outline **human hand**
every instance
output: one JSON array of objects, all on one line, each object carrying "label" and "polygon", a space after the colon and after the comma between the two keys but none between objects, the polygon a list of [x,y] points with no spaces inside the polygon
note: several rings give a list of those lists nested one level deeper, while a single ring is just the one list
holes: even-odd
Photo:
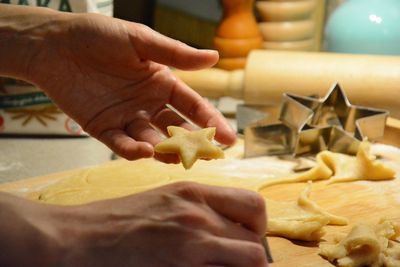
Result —
[{"label": "human hand", "polygon": [[[219,59],[216,51],[198,50],[164,36],[143,25],[94,14],[57,14],[55,23],[42,23],[40,33],[44,36],[35,39],[42,41],[31,58],[27,72],[28,79],[44,90],[61,109],[81,125],[86,132],[104,143],[119,155],[131,160],[143,157],[150,157],[154,155],[153,146],[162,140],[158,130],[166,134],[166,127],[172,125],[190,128],[189,124],[165,105],[170,105],[200,127],[217,127],[216,140],[225,144],[232,144],[235,139],[235,134],[219,112],[181,81],[175,78],[167,66],[188,70],[198,69],[212,66]],[[162,161],[176,161],[178,158],[165,155],[157,155]]]},{"label": "human hand", "polygon": [[[267,267],[266,255],[260,241],[265,233],[266,219],[264,203],[263,199],[253,192],[237,189],[215,187],[185,182],[173,184],[139,194],[118,199],[103,201],[77,207],[67,208],[68,216],[58,214],[50,225],[57,226],[58,238],[63,247],[64,260],[59,266],[75,266],[98,267],[118,266],[163,267],[167,266],[214,267],[218,266],[253,267]],[[64,214],[66,209],[61,209]]]}]

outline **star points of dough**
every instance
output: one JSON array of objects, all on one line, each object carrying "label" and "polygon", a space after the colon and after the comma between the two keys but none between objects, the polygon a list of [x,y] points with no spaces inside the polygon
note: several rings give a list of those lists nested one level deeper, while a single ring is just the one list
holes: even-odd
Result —
[{"label": "star points of dough", "polygon": [[170,138],[169,138],[160,143],[155,146],[155,151],[159,153],[169,153],[178,154],[185,169],[190,169],[197,160],[198,159],[215,159],[224,158],[224,152],[219,147],[215,146],[212,142],[216,130],[214,127],[206,128],[196,131],[189,131],[183,128],[174,126],[170,126],[167,128]]}]

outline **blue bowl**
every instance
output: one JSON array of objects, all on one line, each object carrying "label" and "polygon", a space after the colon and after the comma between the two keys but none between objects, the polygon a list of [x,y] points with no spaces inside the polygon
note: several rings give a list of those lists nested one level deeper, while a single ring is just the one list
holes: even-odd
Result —
[{"label": "blue bowl", "polygon": [[336,9],[328,19],[325,30],[324,46],[324,50],[333,52],[346,53],[373,54],[400,55],[400,0],[348,0]]}]

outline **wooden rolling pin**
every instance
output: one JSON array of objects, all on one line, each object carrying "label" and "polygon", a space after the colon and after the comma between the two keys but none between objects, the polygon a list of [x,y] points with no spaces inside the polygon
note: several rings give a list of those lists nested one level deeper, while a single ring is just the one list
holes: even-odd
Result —
[{"label": "wooden rolling pin", "polygon": [[316,94],[323,97],[335,82],[339,82],[352,104],[379,108],[389,110],[392,117],[400,118],[400,56],[383,56],[325,53],[293,52],[258,50],[253,50],[248,57],[246,66],[244,70],[228,71],[213,68],[204,70],[187,72],[183,71],[175,71],[175,74],[195,90],[204,96],[211,97],[231,96],[243,98],[247,104],[279,104],[283,93],[292,93],[306,96]]}]

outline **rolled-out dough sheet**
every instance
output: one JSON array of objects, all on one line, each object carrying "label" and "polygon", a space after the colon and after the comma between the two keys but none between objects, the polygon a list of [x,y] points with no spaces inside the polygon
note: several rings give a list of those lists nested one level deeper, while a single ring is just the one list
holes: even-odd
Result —
[{"label": "rolled-out dough sheet", "polygon": [[[51,185],[44,189],[36,196],[36,200],[48,203],[62,205],[76,205],[103,199],[114,198],[137,193],[170,183],[181,181],[193,181],[211,185],[236,187],[260,192],[269,181],[287,181],[297,163],[292,161],[280,160],[274,157],[262,157],[249,159],[228,158],[215,161],[200,161],[189,170],[185,170],[181,165],[169,165],[150,159],[144,159],[132,162],[122,160],[85,170],[74,176]],[[323,226],[330,224],[343,225],[347,223],[346,219],[326,212],[315,202],[309,198],[310,190],[310,184],[300,195],[298,199],[291,202],[280,202],[267,199],[269,233],[293,239],[306,240],[319,240],[324,233]],[[376,170],[386,170],[382,164],[377,162],[366,153],[360,153],[355,157],[348,156],[330,152],[320,152],[330,157],[331,161],[325,161],[323,166],[318,161],[316,167],[307,172],[299,175],[304,181],[309,176],[311,181],[313,177],[320,177],[318,172],[322,169],[332,167],[330,162],[339,162],[345,157],[347,164],[336,164],[334,171],[329,171],[331,176],[335,173],[351,173],[351,177],[362,180],[367,169],[369,174],[377,173]],[[387,167],[387,173],[379,178],[392,178],[393,171]],[[352,171],[352,167],[358,169],[358,171]],[[360,154],[364,161],[359,161]],[[319,158],[325,158],[320,153]]]},{"label": "rolled-out dough sheet", "polygon": [[131,162],[124,160],[119,160],[84,170],[73,176],[50,185],[39,192],[39,196],[33,195],[33,199],[38,199],[43,202],[62,205],[73,205],[86,203],[98,200],[123,196],[140,192],[166,184],[181,181],[193,181],[211,185],[237,187],[256,191],[258,187],[268,179],[285,176],[295,167],[296,163],[277,159],[272,157],[260,157],[262,158],[244,159],[229,158],[213,161],[200,161],[190,169],[186,170],[179,164],[175,165],[162,163],[152,159],[143,159]]}]

